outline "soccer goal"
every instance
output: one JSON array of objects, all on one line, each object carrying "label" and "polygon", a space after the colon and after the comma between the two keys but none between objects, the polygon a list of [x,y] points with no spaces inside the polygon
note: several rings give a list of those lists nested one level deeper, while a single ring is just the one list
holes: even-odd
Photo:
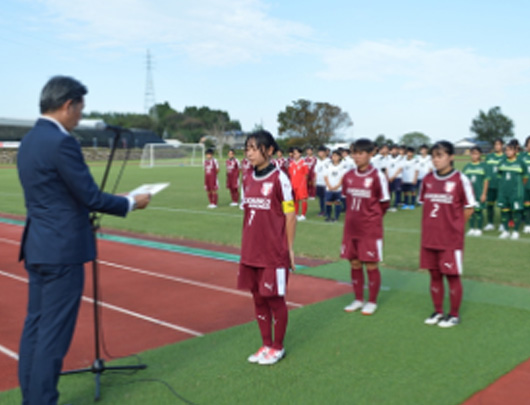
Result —
[{"label": "soccer goal", "polygon": [[140,166],[145,168],[149,167],[166,166],[202,166],[204,162],[205,149],[203,144],[173,143],[148,143],[143,147]]}]

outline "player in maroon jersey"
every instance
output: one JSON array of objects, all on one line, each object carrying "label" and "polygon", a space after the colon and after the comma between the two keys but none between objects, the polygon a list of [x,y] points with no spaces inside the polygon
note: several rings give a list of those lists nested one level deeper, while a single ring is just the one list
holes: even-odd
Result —
[{"label": "player in maroon jersey", "polygon": [[[463,293],[461,279],[465,224],[472,214],[476,203],[471,183],[467,177],[453,168],[454,146],[448,141],[439,141],[433,145],[430,152],[435,170],[426,175],[422,181],[419,200],[423,205],[420,262],[420,268],[429,269],[431,277],[430,287],[431,295],[434,306],[434,313],[425,320],[425,324],[439,326],[445,328],[455,326],[460,322],[459,311]],[[450,311],[445,318],[443,312],[444,290],[443,275],[447,279],[450,291]]]},{"label": "player in maroon jersey", "polygon": [[[355,297],[354,301],[343,309],[349,313],[361,309],[361,313],[365,315],[371,315],[377,310],[377,297],[380,289],[381,279],[378,262],[382,261],[383,233],[383,217],[391,203],[387,178],[383,173],[371,165],[370,160],[375,147],[374,143],[367,139],[358,139],[353,146],[353,157],[357,167],[347,172],[344,176],[342,182],[342,193],[346,200],[346,211],[341,252],[341,257],[348,259],[351,265],[351,275]],[[364,303],[364,283],[363,264],[366,269],[369,282],[369,300]]]},{"label": "player in maroon jersey", "polygon": [[230,206],[238,206],[239,202],[239,182],[240,166],[239,161],[235,158],[235,154],[233,149],[228,150],[228,158],[226,161],[226,173],[227,177],[226,182],[226,186],[229,190],[231,195],[231,201]]},{"label": "player in maroon jersey", "polygon": [[287,159],[284,157],[282,149],[278,149],[276,153],[276,158],[271,161],[281,170],[288,174],[288,170]]},{"label": "player in maroon jersey", "polygon": [[309,145],[306,149],[306,155],[304,159],[309,171],[307,181],[307,188],[309,199],[314,200],[316,196],[316,175],[315,168],[317,161],[317,159],[313,152],[313,148]]},{"label": "player in maroon jersey", "polygon": [[238,288],[250,290],[253,296],[255,312],[263,343],[261,348],[248,358],[249,362],[264,365],[271,365],[282,359],[285,353],[283,342],[287,326],[288,314],[285,298],[289,269],[295,270],[293,247],[296,223],[296,218],[290,182],[286,175],[270,161],[277,147],[275,140],[269,132],[261,130],[248,135],[245,144],[246,155],[254,168],[253,173],[244,179],[244,212],[240,263],[238,275]]},{"label": "player in maroon jersey", "polygon": [[214,153],[212,149],[207,149],[205,153],[204,169],[205,177],[205,189],[207,193],[210,204],[209,203],[208,208],[216,208],[218,200],[218,180],[217,176],[219,171],[219,165],[217,161],[213,156]]}]

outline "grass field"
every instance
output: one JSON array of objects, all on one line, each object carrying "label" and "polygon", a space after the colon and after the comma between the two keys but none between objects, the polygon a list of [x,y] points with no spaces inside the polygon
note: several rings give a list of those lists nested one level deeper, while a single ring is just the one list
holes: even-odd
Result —
[{"label": "grass field", "polygon": [[[529,357],[530,273],[528,269],[530,238],[524,234],[519,241],[498,240],[498,232],[486,233],[482,238],[467,238],[464,262],[464,299],[461,326],[448,330],[425,327],[422,321],[431,311],[427,274],[418,270],[419,233],[421,209],[388,214],[385,219],[385,258],[383,266],[383,286],[378,313],[373,318],[344,313],[341,308],[353,299],[348,295],[292,311],[286,340],[287,358],[275,367],[265,368],[247,364],[245,358],[259,345],[257,327],[251,323],[140,354],[150,368],[136,375],[104,374],[102,404],[172,404],[180,401],[158,379],[165,381],[189,401],[199,404],[323,404],[458,404]],[[127,169],[118,191],[126,191],[146,182],[170,181],[172,186],[155,197],[148,211],[132,213],[127,220],[104,217],[103,226],[144,233],[207,241],[236,246],[240,244],[241,212],[228,206],[229,198],[224,186],[224,172],[219,176],[221,187],[220,208],[207,211],[201,168],[164,168],[144,169],[131,166]],[[348,264],[338,259],[342,230],[341,223],[326,223],[316,216],[316,202],[310,202],[309,220],[298,225],[295,249],[298,255],[335,260],[332,264],[301,270],[305,274],[349,282]],[[1,197],[0,212],[24,214],[23,201],[14,168],[0,170]],[[61,378],[61,403],[92,404],[93,384],[91,376]],[[0,403],[15,404],[21,400],[17,389],[0,394]],[[103,168],[97,165],[92,168],[96,180],[100,178]]]}]

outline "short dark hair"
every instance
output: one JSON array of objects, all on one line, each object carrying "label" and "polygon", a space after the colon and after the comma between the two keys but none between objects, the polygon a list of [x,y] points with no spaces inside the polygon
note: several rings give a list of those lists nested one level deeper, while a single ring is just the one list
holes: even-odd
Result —
[{"label": "short dark hair", "polygon": [[446,152],[446,153],[450,155],[454,155],[454,146],[451,142],[443,140],[437,142],[432,146],[430,150],[430,154],[431,154],[436,150],[442,150]]},{"label": "short dark hair", "polygon": [[471,152],[476,151],[480,153],[482,153],[482,149],[478,146],[474,146],[470,148],[470,150]]},{"label": "short dark hair", "polygon": [[426,144],[422,144],[419,148],[420,150],[425,149],[429,150],[427,149],[429,149],[427,145]]},{"label": "short dark hair", "polygon": [[298,146],[294,146],[293,148],[293,152],[296,151],[301,154],[303,153],[303,152],[302,148]]},{"label": "short dark hair", "polygon": [[71,99],[74,104],[81,102],[83,98],[88,92],[87,88],[80,82],[72,77],[64,76],[54,76],[46,83],[41,92],[40,99],[40,111],[42,114],[58,110],[64,103]]},{"label": "short dark hair", "polygon": [[528,145],[530,141],[530,136],[528,136],[525,141],[525,146],[529,146]]},{"label": "short dark hair", "polygon": [[517,139],[512,139],[506,144],[506,148],[507,147],[513,148],[517,150],[519,147],[519,143]]},{"label": "short dark hair", "polygon": [[340,148],[338,149],[333,150],[331,154],[334,155],[340,156],[339,157],[342,161],[342,156]]},{"label": "short dark hair", "polygon": [[365,152],[370,153],[374,152],[375,146],[374,142],[369,139],[365,138],[362,138],[357,140],[352,144],[352,148],[353,152]]},{"label": "short dark hair", "polygon": [[409,152],[415,153],[415,149],[412,147],[410,146],[406,148],[406,151]]},{"label": "short dark hair", "polygon": [[502,144],[500,145],[504,145],[505,142],[504,141],[502,138],[496,138],[495,140],[494,138],[493,144],[497,143],[498,142]]},{"label": "short dark hair", "polygon": [[321,145],[320,147],[319,145],[318,151],[322,151],[326,152],[327,150],[327,148],[325,146]]},{"label": "short dark hair", "polygon": [[214,154],[214,150],[212,148],[208,148],[207,150],[206,148],[205,154],[208,155],[208,154],[212,155]]}]

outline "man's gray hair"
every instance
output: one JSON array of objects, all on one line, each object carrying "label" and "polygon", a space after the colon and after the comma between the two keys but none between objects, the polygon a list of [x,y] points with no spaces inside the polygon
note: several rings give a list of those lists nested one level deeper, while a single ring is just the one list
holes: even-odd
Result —
[{"label": "man's gray hair", "polygon": [[53,76],[46,84],[42,90],[40,100],[40,111],[42,114],[58,110],[66,101],[71,100],[75,103],[81,102],[83,98],[88,92],[87,88],[80,82],[72,77],[64,76]]}]

